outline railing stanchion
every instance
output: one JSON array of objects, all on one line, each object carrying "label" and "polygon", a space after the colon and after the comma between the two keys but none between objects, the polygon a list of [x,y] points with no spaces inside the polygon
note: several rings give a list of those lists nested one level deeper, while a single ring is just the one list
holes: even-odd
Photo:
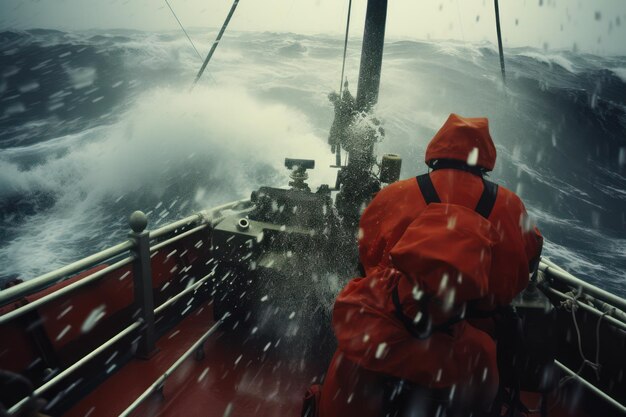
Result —
[{"label": "railing stanchion", "polygon": [[132,230],[129,234],[129,238],[134,242],[131,252],[135,259],[133,263],[134,295],[135,308],[139,317],[143,320],[136,353],[138,357],[146,358],[150,357],[155,351],[155,344],[156,340],[154,306],[151,265],[149,232],[145,230],[147,223],[147,217],[142,211],[134,211],[129,218],[129,224]]}]

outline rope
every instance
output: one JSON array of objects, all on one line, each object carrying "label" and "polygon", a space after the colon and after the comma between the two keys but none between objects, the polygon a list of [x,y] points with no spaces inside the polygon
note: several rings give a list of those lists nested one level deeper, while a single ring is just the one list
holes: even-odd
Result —
[{"label": "rope", "polygon": [[[600,380],[600,376],[599,373],[601,366],[599,362],[600,350],[600,328],[602,321],[609,312],[604,312],[599,318],[596,327],[596,349],[595,362],[588,360],[585,356],[582,347],[582,338],[576,316],[576,312],[578,309],[578,300],[582,293],[578,293],[578,294],[571,296],[563,305],[565,309],[571,311],[573,321],[577,336],[578,348],[579,354],[582,360],[581,365],[575,375],[579,376],[587,365],[593,370],[598,380]],[[571,380],[576,378],[573,376],[566,376],[559,383],[559,388]]]},{"label": "rope", "polygon": [[222,27],[208,54],[193,83],[192,88],[195,86],[203,74],[217,47],[237,7],[239,0],[234,0],[234,1]]},{"label": "rope", "polygon": [[350,21],[351,17],[351,12],[352,0],[349,0],[349,4],[348,8],[346,28],[344,44],[343,59],[342,64],[341,79],[340,81],[339,98],[342,99],[345,68],[347,54],[347,50],[349,34]]}]

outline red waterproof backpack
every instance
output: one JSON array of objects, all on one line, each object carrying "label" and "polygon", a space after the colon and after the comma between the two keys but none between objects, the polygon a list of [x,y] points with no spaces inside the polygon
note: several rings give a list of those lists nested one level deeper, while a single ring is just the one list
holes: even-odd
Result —
[{"label": "red waterproof backpack", "polygon": [[407,279],[401,278],[392,293],[396,315],[412,335],[421,339],[429,337],[433,331],[445,331],[453,324],[463,319],[467,302],[485,297],[488,293],[489,276],[491,267],[491,250],[497,239],[495,230],[488,218],[494,206],[498,188],[494,183],[484,180],[484,190],[475,209],[451,203],[441,203],[429,175],[417,176],[418,184],[427,206],[409,226],[390,252],[392,263]]}]

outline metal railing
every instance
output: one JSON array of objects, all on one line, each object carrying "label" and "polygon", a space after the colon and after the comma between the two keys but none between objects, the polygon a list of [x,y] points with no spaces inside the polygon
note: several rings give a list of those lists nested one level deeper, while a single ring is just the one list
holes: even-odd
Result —
[{"label": "metal railing", "polygon": [[134,256],[130,256],[113,264],[95,272],[75,282],[57,290],[25,305],[0,316],[0,325],[4,324],[18,317],[42,306],[71,292],[95,282],[101,279],[108,274],[130,263],[134,260]]},{"label": "metal railing", "polygon": [[[141,333],[137,354],[147,356],[153,351],[155,342],[154,315],[161,313],[184,297],[196,291],[210,279],[210,273],[155,308],[152,292],[151,254],[175,242],[212,227],[224,218],[228,209],[241,214],[249,211],[252,205],[249,200],[240,200],[198,213],[149,232],[145,230],[147,223],[144,213],[134,212],[130,221],[132,231],[129,235],[129,240],[61,268],[0,292],[0,305],[5,305],[70,277],[82,271],[129,252],[129,255],[64,287],[0,316],[0,325],[5,323],[74,291],[98,281],[112,272],[132,263],[133,267],[135,303],[141,313],[137,320],[35,390],[33,396],[43,394],[62,381],[69,375],[128,335],[137,331]],[[601,316],[608,322],[621,329],[626,330],[625,300],[585,282],[575,277],[547,259],[543,259],[539,267],[548,280],[564,284],[573,290],[586,293],[603,302],[606,307],[604,312],[578,299],[549,286],[543,288],[551,294],[565,300],[571,300],[590,313]],[[149,395],[157,390],[178,366],[196,350],[217,328],[218,323],[212,327],[127,409],[121,415],[126,416],[139,406]],[[17,412],[30,398],[24,398],[10,409],[11,414]],[[601,391],[576,374],[576,378],[595,392]],[[573,372],[562,363],[556,363],[566,373]],[[602,393],[612,404],[621,406],[618,402]],[[161,240],[170,234],[174,236]],[[151,247],[151,241],[156,241]]]},{"label": "metal railing", "polygon": [[[0,306],[5,305],[72,277],[81,272],[110,260],[118,258],[125,253],[130,252],[128,256],[36,300],[16,308],[0,317],[0,326],[22,315],[39,308],[50,302],[81,288],[97,282],[112,272],[132,263],[133,267],[134,303],[140,313],[134,322],[36,389],[31,396],[38,396],[48,391],[88,362],[133,332],[139,332],[137,356],[149,356],[155,349],[156,337],[154,315],[162,312],[186,295],[197,290],[209,280],[211,273],[155,308],[152,289],[151,253],[180,240],[212,227],[224,218],[227,210],[242,213],[250,210],[251,204],[249,200],[240,200],[203,211],[150,232],[146,231],[147,221],[146,215],[139,211],[132,214],[129,221],[132,230],[129,234],[129,240],[65,266],[0,292]],[[32,397],[26,397],[9,409],[10,414],[18,412]],[[200,344],[214,332],[217,327],[213,326],[197,343]],[[171,234],[175,235],[165,240],[150,246],[150,242],[165,237]],[[181,364],[177,361],[176,367]]]},{"label": "metal railing", "polygon": [[[0,306],[8,304],[47,287],[53,285],[103,262],[121,256],[134,247],[135,242],[130,239],[112,247],[96,253],[53,271],[28,280],[12,287],[0,291]],[[207,227],[211,227],[223,219],[225,211],[230,210],[245,211],[251,204],[249,200],[244,199],[208,209],[149,232],[149,240],[155,240],[188,226],[198,226],[196,232]],[[172,243],[187,236],[176,235],[167,242]]]},{"label": "metal railing", "polygon": [[120,255],[128,251],[133,245],[132,241],[127,241],[84,258],[54,271],[42,275],[1,291],[0,292],[0,306],[10,303],[44,288],[61,280],[64,278],[77,273],[102,262]]},{"label": "metal railing", "polygon": [[575,289],[582,291],[611,305],[623,311],[626,311],[626,299],[625,299],[601,289],[578,278],[564,270],[560,267],[549,260],[542,257],[540,264],[540,270],[541,270],[555,280],[563,283]]},{"label": "metal railing", "polygon": [[603,312],[571,296],[560,291],[550,287],[547,287],[543,289],[551,294],[556,296],[560,298],[565,301],[575,302],[579,307],[588,312],[598,317],[602,317],[602,319],[623,330],[626,330],[626,323],[612,316],[607,312]]},{"label": "metal railing", "polygon": [[140,327],[142,323],[140,319],[130,325],[110,339],[98,347],[45,383],[38,388],[34,390],[31,397],[27,397],[23,399],[10,408],[9,413],[12,415],[16,413],[33,397],[40,396],[56,385],[82,366],[106,350],[125,337],[129,335]]},{"label": "metal railing", "polygon": [[[626,300],[579,279],[544,257],[540,263],[539,270],[544,276],[545,281],[541,287],[548,294],[554,296],[573,307],[580,308],[586,312],[598,317],[598,325],[603,321],[622,331],[626,331]],[[580,375],[580,369],[577,373],[556,359],[554,364],[569,378],[573,378],[602,400],[614,407],[622,413],[626,413],[626,406],[610,396],[595,385]],[[564,293],[550,284],[560,284],[570,290]]]},{"label": "metal railing", "polygon": [[596,395],[614,407],[622,413],[626,414],[626,406],[622,404],[616,400],[605,393],[594,385],[566,366],[557,360],[553,361],[558,369],[559,369],[570,377],[581,383],[584,386]]},{"label": "metal railing", "polygon": [[[542,285],[543,290],[565,301],[573,302],[586,311],[609,322],[622,330],[626,330],[626,299],[620,297],[601,289],[574,276],[544,257],[540,263],[539,269],[547,279],[547,285]],[[560,291],[549,284],[553,283],[562,284],[571,289],[576,296]],[[588,298],[579,298],[583,294],[589,296],[593,299],[594,305],[587,304]]]},{"label": "metal railing", "polygon": [[160,314],[170,306],[176,303],[180,299],[189,294],[197,290],[209,280],[213,276],[214,272],[211,272],[201,279],[195,283],[179,293],[164,302],[159,306],[154,309],[154,314]]}]

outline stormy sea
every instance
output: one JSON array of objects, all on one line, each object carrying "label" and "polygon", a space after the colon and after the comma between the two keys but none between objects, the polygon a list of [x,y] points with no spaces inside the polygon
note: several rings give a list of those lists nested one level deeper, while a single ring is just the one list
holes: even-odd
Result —
[{"label": "stormy sea", "polygon": [[[126,239],[128,214],[139,208],[148,214],[150,229],[208,207],[249,196],[260,185],[287,186],[284,157],[316,159],[316,169],[310,172],[310,184],[334,183],[333,157],[326,142],[334,112],[327,94],[339,88],[343,39],[327,35],[307,36],[288,33],[227,32],[199,85],[189,91],[202,59],[179,32],[94,31],[68,32],[41,30],[0,32],[0,282],[17,277],[27,280]],[[387,39],[377,115],[387,134],[377,146],[377,153],[396,152],[403,156],[403,178],[426,172],[423,156],[427,143],[452,111],[465,116],[488,116],[498,152],[498,163],[490,178],[519,193],[545,237],[544,255],[574,274],[612,292],[626,297],[626,57],[598,56],[568,51],[546,51],[528,48],[506,49],[506,88],[501,79],[497,49],[491,44]],[[346,69],[351,92],[356,92],[361,40],[350,39]],[[215,36],[215,30],[191,30],[201,55],[205,55]]]}]

